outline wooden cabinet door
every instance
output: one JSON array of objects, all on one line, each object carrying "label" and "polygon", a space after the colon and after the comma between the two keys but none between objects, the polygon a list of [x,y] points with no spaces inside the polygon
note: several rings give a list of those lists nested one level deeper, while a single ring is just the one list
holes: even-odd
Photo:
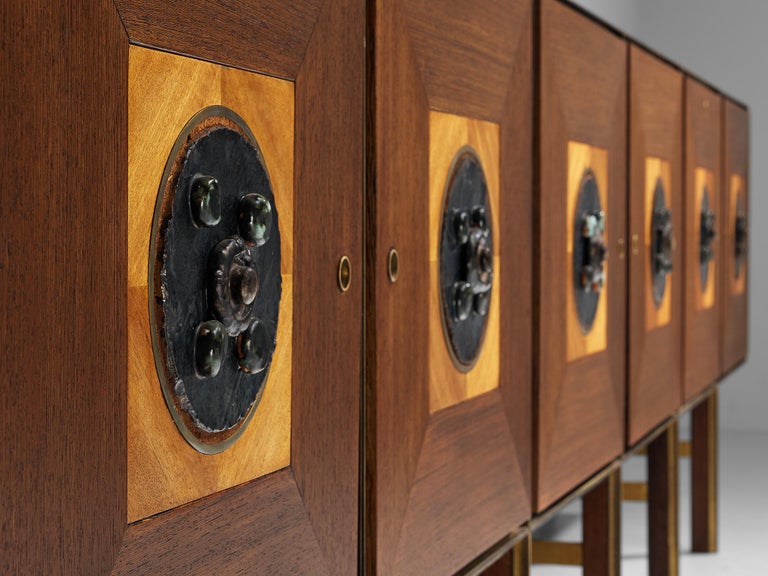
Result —
[{"label": "wooden cabinet door", "polygon": [[[694,79],[686,78],[685,202],[685,265],[684,382],[685,400],[690,399],[716,381],[720,375],[720,344],[719,313],[721,297],[718,275],[724,262],[721,243],[723,216],[721,209],[721,97]],[[713,239],[707,244],[707,227],[703,226],[707,210],[714,216]]]},{"label": "wooden cabinet door", "polygon": [[[536,293],[538,297],[537,380],[535,403],[538,421],[535,449],[537,482],[536,510],[546,508],[619,454],[624,446],[626,306],[626,263],[624,245],[626,222],[626,145],[627,43],[579,12],[554,0],[544,0],[541,4],[540,87],[537,231]],[[593,289],[592,279],[582,287],[583,260],[574,262],[585,238],[583,219],[594,212],[604,211],[604,241],[607,249],[602,290]],[[580,209],[582,197],[591,203]],[[599,196],[599,209],[595,208],[595,196]]]},{"label": "wooden cabinet door", "polygon": [[722,372],[727,374],[746,359],[748,335],[749,211],[749,111],[731,101],[725,101],[723,116],[723,187],[721,212],[723,216],[723,255],[725,263],[722,270]]},{"label": "wooden cabinet door", "polygon": [[683,161],[682,157],[683,95],[683,74],[636,46],[630,47],[630,149],[629,222],[630,250],[629,254],[628,401],[627,443],[632,446],[681,405],[682,395],[683,242]]},{"label": "wooden cabinet door", "polygon": [[[371,60],[368,159],[369,170],[366,317],[367,492],[367,574],[453,574],[529,518],[530,506],[531,175],[531,61],[532,15],[530,2],[500,0],[479,5],[467,0],[383,0],[372,3],[368,44]],[[492,239],[494,273],[484,339],[472,366],[457,367],[449,351],[441,317],[439,252],[444,197],[455,157],[464,150],[478,157],[487,186]]]},{"label": "wooden cabinet door", "polygon": [[[153,0],[68,1],[45,5],[13,0],[2,3],[2,125],[13,138],[2,138],[6,174],[17,190],[3,202],[0,259],[0,345],[11,352],[2,362],[0,482],[7,502],[0,508],[0,572],[7,574],[356,574],[358,565],[360,402],[363,281],[363,4],[355,1],[185,2],[184,6]],[[245,119],[260,146],[272,180],[282,233],[282,295],[276,350],[262,400],[244,435],[218,455],[203,455],[182,440],[161,395],[150,340],[147,261],[153,208],[172,144],[192,114],[210,105],[227,106]],[[338,288],[339,262],[345,255],[352,265],[340,274],[348,289]]]}]

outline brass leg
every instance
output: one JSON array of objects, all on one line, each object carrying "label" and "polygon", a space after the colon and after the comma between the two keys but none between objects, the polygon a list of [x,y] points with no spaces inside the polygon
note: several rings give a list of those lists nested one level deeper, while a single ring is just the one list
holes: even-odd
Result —
[{"label": "brass leg", "polygon": [[579,566],[583,565],[583,545],[580,543],[571,542],[551,541],[535,540],[532,546],[532,560],[534,564],[546,564],[572,566]]},{"label": "brass leg", "polygon": [[677,576],[678,572],[678,442],[677,421],[670,424],[666,431],[653,441],[648,448],[648,503],[649,573],[654,576]]},{"label": "brass leg", "polygon": [[692,442],[691,446],[692,496],[692,547],[694,552],[715,552],[717,548],[717,388],[709,396],[692,410]]},{"label": "brass leg", "polygon": [[620,572],[620,544],[621,476],[620,468],[619,468],[583,497],[583,563],[585,576],[618,576]]},{"label": "brass leg", "polygon": [[516,544],[511,553],[512,565],[512,576],[529,576],[532,559],[532,537],[529,533],[525,538]]}]

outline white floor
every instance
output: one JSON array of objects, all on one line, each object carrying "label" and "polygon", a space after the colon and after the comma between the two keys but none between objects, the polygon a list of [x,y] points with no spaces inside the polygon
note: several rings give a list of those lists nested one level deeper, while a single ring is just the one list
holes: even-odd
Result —
[{"label": "white floor", "polygon": [[[768,576],[768,433],[721,431],[719,439],[719,552],[714,554],[691,554],[690,513],[690,464],[688,459],[680,460],[680,575],[688,576]],[[625,502],[622,508],[622,576],[648,576],[647,547],[647,513],[645,503]],[[551,522],[535,533],[537,538],[569,541],[581,541],[580,502],[574,502]],[[633,456],[622,469],[623,480],[636,481],[645,480],[645,458]],[[532,576],[577,576],[583,573],[581,568],[537,565],[533,569]]]}]

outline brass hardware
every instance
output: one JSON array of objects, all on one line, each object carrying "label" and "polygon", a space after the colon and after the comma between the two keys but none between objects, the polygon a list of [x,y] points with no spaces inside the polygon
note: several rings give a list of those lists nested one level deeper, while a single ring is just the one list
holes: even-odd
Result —
[{"label": "brass hardware", "polygon": [[631,238],[631,247],[632,255],[635,256],[639,255],[639,235],[637,234],[633,234]]},{"label": "brass hardware", "polygon": [[532,547],[532,564],[545,564],[575,566],[581,566],[583,563],[583,546],[581,543],[546,541],[540,541],[534,540]]},{"label": "brass hardware", "polygon": [[624,239],[623,238],[619,238],[617,242],[617,250],[618,258],[622,261],[625,257],[625,253],[626,249],[625,244],[626,244]]},{"label": "brass hardware", "polygon": [[627,501],[648,501],[648,485],[644,482],[624,482],[622,485],[622,500]]},{"label": "brass hardware", "polygon": [[351,264],[349,258],[345,255],[340,259],[338,267],[337,277],[339,288],[343,293],[348,291],[351,283]]},{"label": "brass hardware", "polygon": [[397,281],[399,274],[399,256],[397,251],[394,247],[389,250],[387,268],[389,281],[393,284]]},{"label": "brass hardware", "polygon": [[705,99],[702,103],[702,108],[706,110],[709,109],[710,105],[710,104],[709,100]]}]

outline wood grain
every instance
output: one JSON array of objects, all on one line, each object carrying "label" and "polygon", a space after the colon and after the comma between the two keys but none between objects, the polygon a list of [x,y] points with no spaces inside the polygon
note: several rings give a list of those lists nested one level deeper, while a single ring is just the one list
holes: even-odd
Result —
[{"label": "wood grain", "polygon": [[679,555],[678,514],[679,504],[678,500],[679,464],[677,422],[673,421],[662,434],[652,441],[648,447],[648,527],[649,573],[660,576],[677,576]]},{"label": "wood grain", "polygon": [[147,574],[183,574],[187,575],[230,574],[284,574],[331,575],[324,563],[316,563],[321,553],[300,494],[289,470],[284,470],[236,489],[222,492],[155,518],[129,526],[122,543],[119,559],[111,572],[113,576],[143,576]]},{"label": "wood grain", "polygon": [[[293,307],[290,468],[131,526],[116,571],[201,573],[253,571],[255,564],[267,572],[305,574],[353,574],[357,572],[360,372],[361,311],[362,195],[362,117],[348,112],[362,107],[362,7],[345,0],[325,1],[295,82],[295,136],[293,162],[289,153],[282,161],[294,167],[295,213],[294,269],[302,283],[295,283]],[[352,288],[343,295],[336,286],[336,266],[341,254],[348,254],[353,263]],[[221,85],[230,98],[249,98],[236,94],[237,82],[228,83],[226,74]],[[166,545],[168,530],[181,536]],[[249,52],[255,63],[263,55]],[[272,120],[266,110],[263,122]],[[321,197],[323,210],[316,209]]]},{"label": "wood grain", "polygon": [[717,389],[715,386],[691,412],[691,514],[692,548],[693,552],[716,552],[718,547],[718,500],[717,493],[718,464],[718,402]]},{"label": "wood grain", "polygon": [[439,245],[447,182],[453,161],[458,151],[465,146],[470,146],[477,154],[482,166],[488,187],[488,200],[492,229],[496,239],[501,228],[498,214],[499,200],[499,124],[430,111],[429,242],[429,378],[430,414],[498,387],[500,356],[499,344],[500,324],[499,302],[504,289],[499,246],[494,245],[493,266],[493,286],[483,342],[475,365],[467,373],[457,369],[452,361],[443,328],[440,277]]},{"label": "wood grain", "polygon": [[727,264],[723,267],[722,302],[722,371],[726,373],[732,370],[746,359],[748,346],[749,301],[748,290],[750,265],[749,234],[747,256],[742,262],[739,276],[736,277],[734,265],[735,258],[734,233],[736,210],[736,202],[740,198],[747,213],[748,227],[750,222],[749,163],[749,112],[730,101],[726,101],[724,105],[723,139],[724,143],[723,186],[725,202],[722,211],[727,228],[722,245]]},{"label": "wood grain", "polygon": [[[133,522],[284,468],[290,464],[293,282],[293,212],[294,88],[292,83],[132,45],[129,53],[128,140],[128,350],[128,522]],[[203,455],[185,442],[169,415],[154,365],[147,299],[149,243],[155,201],[170,151],[187,121],[202,108],[216,104],[227,106],[240,115],[250,127],[263,154],[280,217],[282,293],[277,345],[261,402],[241,438],[230,449],[215,455]]]},{"label": "wood grain", "polygon": [[[509,519],[523,519],[521,514],[526,508],[514,483],[521,476],[514,444],[509,441],[508,427],[498,391],[494,391],[443,410],[432,417],[425,437],[397,552],[395,573],[405,575],[446,574],[445,566],[462,567],[490,546],[511,532]],[[446,546],[450,542],[463,544]]]},{"label": "wood grain", "polygon": [[[430,415],[428,370],[429,338],[429,113],[434,101],[434,85],[427,89],[422,71],[445,60],[440,43],[451,43],[455,65],[463,68],[478,48],[467,48],[445,28],[430,27],[435,40],[425,43],[414,40],[407,2],[377,2],[369,17],[369,124],[375,140],[369,142],[368,161],[370,178],[367,228],[371,233],[367,240],[366,375],[367,534],[366,569],[370,574],[419,573],[453,573],[517,527],[530,514],[530,391],[530,249],[530,106],[531,4],[504,0],[487,5],[492,14],[503,12],[515,50],[512,66],[489,82],[473,83],[471,98],[441,88],[442,98],[453,103],[446,112],[499,124],[500,166],[499,239],[501,266],[517,266],[517,273],[500,295],[501,349],[499,388]],[[479,27],[486,17],[463,1],[464,11],[451,17],[451,10],[439,18],[458,18],[451,26]],[[465,515],[447,530],[438,529],[434,520],[447,502]],[[393,245],[400,253],[400,277],[393,285],[386,277],[387,254]],[[478,474],[461,463],[474,460],[476,453],[493,473],[474,480],[468,497],[466,479]],[[506,89],[501,109],[486,108],[481,114],[476,103],[495,99],[501,81]],[[520,244],[516,251],[503,252],[511,242]],[[446,474],[428,473],[437,466],[445,467]],[[495,414],[486,424],[478,415]]]},{"label": "wood grain", "polygon": [[[409,38],[427,97],[430,109],[497,122],[505,114],[510,83],[519,64],[516,60],[526,54],[521,25],[528,14],[528,1],[513,3],[497,0],[484,3],[480,9],[473,0],[443,0],[439,2],[428,0],[404,0],[401,7],[405,12]],[[527,98],[521,94],[520,105]]]},{"label": "wood grain", "polygon": [[[629,255],[628,346],[629,350],[627,388],[628,401],[627,446],[633,445],[679,408],[682,402],[682,328],[683,312],[684,246],[689,238],[683,230],[683,74],[639,48],[633,45],[630,49],[630,96],[629,237],[637,236],[642,252]],[[652,295],[649,249],[650,237],[649,205],[657,176],[662,177],[672,218],[673,233],[677,246],[672,255],[673,270],[668,276],[662,307],[657,310]]]},{"label": "wood grain", "polygon": [[[328,573],[335,575],[356,575],[358,568],[358,527],[360,472],[361,373],[363,294],[363,124],[364,4],[355,0],[325,0],[296,80],[295,201],[295,282],[294,306],[291,465]],[[337,285],[337,266],[342,254],[351,260],[352,279],[349,290],[342,294]],[[281,552],[290,555],[290,547]]]},{"label": "wood grain", "polygon": [[701,291],[699,273],[699,237],[700,213],[696,210],[702,184],[708,180],[710,185],[710,202],[716,213],[716,227],[719,232],[714,244],[714,269],[718,269],[723,256],[720,242],[723,216],[718,206],[721,195],[721,144],[720,140],[721,100],[714,92],[691,78],[685,78],[685,141],[686,145],[685,168],[685,263],[684,370],[684,387],[685,399],[689,400],[715,381],[720,376],[720,342],[719,329],[720,289],[716,278],[711,282],[713,294],[710,306],[705,306],[706,300],[698,296]]},{"label": "wood grain", "polygon": [[109,573],[119,547],[126,515],[126,312],[124,298],[127,284],[125,196],[127,168],[127,40],[111,0],[54,3],[24,0],[8,0],[0,8],[0,118],[4,135],[0,140],[5,176],[11,185],[0,204],[0,345],[4,351],[0,392],[0,481],[4,494],[0,512],[0,574],[38,574],[57,575]]},{"label": "wood grain", "polygon": [[241,68],[291,80],[295,79],[303,62],[309,41],[323,4],[322,0],[302,0],[291,2],[276,0],[213,2],[202,0],[188,0],[181,4],[160,0],[114,0],[131,43],[163,50],[234,67]]},{"label": "wood grain", "polygon": [[598,485],[585,495],[583,499],[583,565],[584,573],[593,576],[619,576],[621,564],[621,474],[619,468]]},{"label": "wood grain", "polygon": [[[0,573],[14,574],[202,573],[250,573],[256,564],[267,572],[301,574],[356,574],[357,540],[362,266],[357,267],[356,288],[341,298],[335,286],[335,265],[340,251],[362,260],[362,151],[362,115],[348,112],[362,109],[362,4],[329,0],[312,15],[305,4],[193,3],[200,10],[191,15],[166,2],[119,1],[135,42],[160,37],[168,49],[284,76],[296,75],[296,182],[300,203],[295,214],[305,236],[294,245],[295,267],[306,281],[296,324],[302,336],[289,336],[301,359],[287,362],[293,372],[291,468],[128,527],[127,397],[129,308],[140,316],[147,303],[127,295],[143,288],[128,279],[146,277],[146,265],[128,266],[128,243],[144,239],[128,226],[128,123],[129,41],[113,2],[2,3],[1,117],[15,138],[1,140],[9,177],[24,183],[24,192],[0,207],[7,224],[0,233],[0,307],[4,320],[0,341],[12,353],[3,367],[14,385],[0,390],[2,413],[14,415],[1,424],[0,478],[10,501],[0,508]],[[236,108],[244,107],[241,82],[213,73],[214,92]],[[186,92],[167,113],[170,118],[198,96]],[[275,160],[293,168],[292,141],[286,154]],[[318,194],[322,195],[324,211],[316,210]],[[278,108],[293,122],[294,111]],[[339,360],[339,349],[351,351]]]},{"label": "wood grain", "polygon": [[[535,286],[538,326],[535,360],[539,368],[535,383],[537,428],[535,464],[537,477],[535,507],[540,512],[616,457],[624,445],[626,263],[617,247],[619,239],[625,239],[626,217],[626,80],[627,47],[625,42],[573,10],[553,0],[543,0],[540,9],[540,107],[538,115],[538,183],[536,243],[538,258]],[[608,252],[606,284],[611,295],[607,305],[606,350],[567,363],[567,334],[564,318],[567,313],[567,295],[572,286],[567,271],[567,222],[571,217],[566,211],[568,176],[568,144],[571,140],[607,151],[607,234]]]}]

